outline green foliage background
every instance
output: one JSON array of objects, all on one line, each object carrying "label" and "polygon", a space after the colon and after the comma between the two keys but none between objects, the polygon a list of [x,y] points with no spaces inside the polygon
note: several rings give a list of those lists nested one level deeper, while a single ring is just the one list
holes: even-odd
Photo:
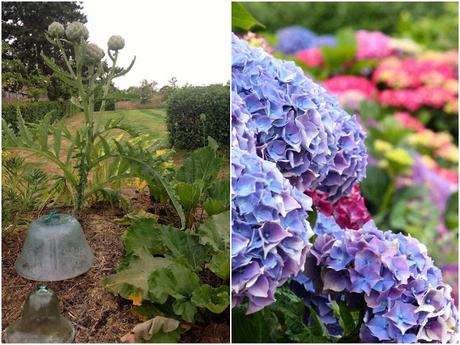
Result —
[{"label": "green foliage background", "polygon": [[18,107],[26,123],[34,123],[44,118],[44,116],[50,112],[53,112],[52,121],[53,122],[63,117],[76,111],[75,107],[68,101],[45,101],[33,102],[23,101],[25,102],[6,103],[2,105],[2,118],[9,124],[10,124],[15,131],[17,130],[17,113]]},{"label": "green foliage background", "polygon": [[[192,149],[206,145],[205,138],[209,135],[213,137],[222,147],[228,147],[229,143],[230,122],[229,117],[230,112],[229,109],[230,96],[229,85],[212,85],[208,86],[187,86],[174,91],[169,99],[167,107],[167,123],[169,134],[171,144],[176,148],[181,148]],[[199,115],[205,114],[204,122]]]},{"label": "green foliage background", "polygon": [[256,19],[265,25],[267,31],[274,32],[281,28],[292,25],[298,25],[306,27],[319,34],[326,34],[333,33],[347,26],[355,30],[361,29],[382,31],[390,35],[409,37],[424,45],[428,45],[432,48],[452,48],[458,46],[458,4],[454,2],[390,2],[383,4],[379,2],[295,2],[288,3],[271,2],[248,2],[243,5]]}]

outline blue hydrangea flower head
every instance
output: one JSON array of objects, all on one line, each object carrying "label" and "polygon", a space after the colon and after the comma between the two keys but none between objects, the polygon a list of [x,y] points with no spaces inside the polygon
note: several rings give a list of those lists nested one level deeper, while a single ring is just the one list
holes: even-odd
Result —
[{"label": "blue hydrangea flower head", "polygon": [[246,112],[250,117],[245,126],[255,135],[257,154],[262,158],[276,163],[278,168],[289,181],[301,191],[315,189],[328,193],[330,200],[335,200],[349,193],[355,183],[359,182],[365,175],[367,156],[364,140],[365,135],[355,116],[350,115],[340,107],[335,97],[327,93],[325,89],[304,75],[301,69],[292,62],[287,62],[276,59],[260,49],[250,47],[246,42],[233,35],[232,46],[232,93],[237,93],[246,107]]},{"label": "blue hydrangea flower head", "polygon": [[300,26],[290,26],[277,31],[277,38],[278,42],[276,48],[278,50],[285,54],[294,54],[301,50],[310,48],[314,47],[314,44],[316,36],[314,33],[307,29]]},{"label": "blue hydrangea flower head", "polygon": [[453,342],[458,335],[458,317],[455,303],[451,295],[451,288],[443,282],[439,269],[435,267],[432,260],[428,257],[426,247],[413,238],[387,231],[383,232],[377,229],[371,220],[360,230],[341,229],[330,216],[319,215],[314,230],[317,236],[307,256],[304,272],[295,277],[291,287],[296,294],[303,297],[305,301],[317,308],[320,316],[327,316],[328,324],[337,327],[338,321],[330,319],[333,315],[329,304],[322,305],[322,301],[345,301],[358,294],[365,303],[366,311],[360,333],[360,337],[363,342],[392,342],[405,343],[428,342]]},{"label": "blue hydrangea flower head", "polygon": [[304,265],[306,254],[309,248],[309,239],[313,233],[307,220],[307,211],[311,209],[312,199],[292,187],[279,171],[274,163],[262,159],[255,154],[232,147],[232,179],[231,183],[232,209],[232,289],[234,305],[241,303],[246,296],[249,301],[248,313],[253,313],[274,302],[274,294],[277,287],[281,285],[289,278],[298,274]]}]

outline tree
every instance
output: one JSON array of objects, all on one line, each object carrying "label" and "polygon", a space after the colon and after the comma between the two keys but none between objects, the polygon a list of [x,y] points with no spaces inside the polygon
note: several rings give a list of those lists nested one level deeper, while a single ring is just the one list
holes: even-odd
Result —
[{"label": "tree", "polygon": [[32,98],[37,99],[43,95],[48,94],[49,99],[68,99],[70,95],[68,88],[61,89],[62,83],[57,82],[56,78],[52,76],[53,72],[43,61],[41,55],[42,53],[55,59],[58,65],[64,66],[61,56],[57,50],[46,38],[44,33],[52,22],[56,21],[65,23],[75,21],[86,22],[86,16],[81,12],[82,8],[81,4],[76,2],[2,2],[2,57],[3,61],[2,78],[3,82],[2,88],[10,91],[17,92],[27,88],[27,92]]},{"label": "tree", "polygon": [[55,21],[63,23],[78,21],[86,23],[86,16],[81,12],[82,8],[81,4],[76,2],[2,2],[2,42],[9,43],[9,50],[1,53],[3,59],[15,56],[24,64],[28,72],[45,75],[50,75],[52,70],[44,63],[41,57],[41,52],[60,61],[60,57],[59,53],[51,43],[46,40],[45,33],[49,24]]},{"label": "tree", "polygon": [[140,103],[143,104],[147,103],[151,98],[156,91],[158,82],[154,81],[149,82],[145,79],[141,81],[141,84],[139,88],[139,95]]}]

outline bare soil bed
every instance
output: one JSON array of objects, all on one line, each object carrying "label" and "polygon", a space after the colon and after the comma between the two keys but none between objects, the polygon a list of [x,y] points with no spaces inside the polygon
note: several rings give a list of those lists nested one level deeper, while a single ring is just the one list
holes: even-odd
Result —
[{"label": "bare soil bed", "polygon": [[[60,302],[63,313],[76,327],[76,343],[121,343],[120,338],[131,330],[138,323],[143,321],[138,316],[131,312],[131,302],[110,293],[101,287],[100,280],[105,276],[115,272],[124,251],[123,242],[121,236],[126,228],[113,221],[125,214],[122,210],[103,203],[99,203],[83,212],[80,220],[85,232],[86,237],[95,254],[95,263],[91,270],[84,274],[75,278],[63,281],[46,283],[56,293]],[[25,297],[40,283],[23,279],[15,271],[14,263],[20,252],[28,227],[23,227],[13,232],[2,234],[2,330],[20,317]],[[224,313],[217,315],[201,324],[196,324],[188,331],[182,335],[182,342],[229,342],[229,313],[227,309]],[[131,191],[127,191],[131,200],[132,209],[142,208],[146,210],[152,207],[147,193]],[[212,276],[209,282],[212,286]]]}]

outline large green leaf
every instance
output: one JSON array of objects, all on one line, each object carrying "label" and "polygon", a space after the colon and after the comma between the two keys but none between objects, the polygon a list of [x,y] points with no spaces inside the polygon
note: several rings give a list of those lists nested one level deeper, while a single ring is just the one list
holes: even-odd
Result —
[{"label": "large green leaf", "polygon": [[162,255],[171,260],[188,267],[193,270],[199,270],[208,258],[208,249],[199,243],[199,237],[192,233],[180,230],[174,227],[165,225],[158,224],[154,219],[145,219],[136,222],[129,227],[124,236],[126,254],[129,254],[140,247],[144,247],[148,249],[152,255]]},{"label": "large green leaf", "polygon": [[203,203],[203,207],[208,215],[214,215],[222,212],[229,209],[230,203],[230,197],[229,199],[230,191],[230,184],[228,180],[221,180],[217,181],[211,185],[207,193],[208,197]]},{"label": "large green leaf", "polygon": [[161,240],[164,232],[169,231],[169,227],[158,224],[154,219],[143,219],[135,222],[127,229],[123,236],[125,247],[125,253],[130,254],[138,248],[143,247],[147,248],[151,254],[155,255],[164,253],[166,249]]},{"label": "large green leaf", "polygon": [[127,299],[132,300],[134,304],[139,305],[143,299],[145,299],[149,291],[149,285],[148,280],[150,275],[157,270],[168,267],[174,263],[166,258],[158,257],[153,257],[145,247],[137,247],[133,253],[127,266],[117,273],[106,277],[101,281],[102,285],[107,289],[116,294],[118,294]]},{"label": "large green leaf", "polygon": [[196,307],[190,300],[194,290],[199,287],[199,277],[189,269],[179,264],[175,264],[166,268],[157,270],[152,273],[148,282],[149,288],[149,299],[154,302],[162,304],[166,303],[171,296],[174,300],[173,305],[174,312],[188,322],[194,322],[194,318],[196,311]]},{"label": "large green leaf", "polygon": [[203,181],[199,180],[192,183],[179,182],[175,186],[175,191],[183,208],[188,211],[194,208],[200,200],[203,188]]},{"label": "large green leaf", "polygon": [[245,311],[248,305],[244,304],[232,309],[232,341],[235,343],[271,343],[275,341],[272,336],[274,330],[279,324],[278,320],[274,314],[263,310],[247,316]]},{"label": "large green leaf", "polygon": [[205,284],[194,290],[191,300],[196,306],[207,309],[214,313],[218,314],[223,312],[229,305],[230,301],[230,292],[228,286],[221,286],[217,288],[214,288],[207,284]]},{"label": "large green leaf", "polygon": [[170,297],[181,300],[191,296],[193,292],[199,285],[199,277],[188,268],[179,264],[173,264],[166,267],[153,271],[148,280],[149,298],[152,301],[162,304]]},{"label": "large green leaf", "polygon": [[230,264],[229,266],[230,258],[230,213],[227,211],[211,217],[207,219],[207,221],[199,227],[197,235],[198,234],[201,244],[211,247],[214,254],[211,260],[206,267],[219,277],[225,280],[229,279],[230,271]]},{"label": "large green leaf", "polygon": [[212,216],[208,218],[206,222],[199,227],[198,231],[198,235],[200,239],[200,243],[204,245],[209,245],[215,252],[219,252],[225,250],[229,248],[230,240],[230,215],[229,211]]},{"label": "large green leaf", "polygon": [[248,30],[255,26],[259,26],[265,29],[265,26],[256,20],[246,9],[243,5],[237,2],[232,2],[232,27],[239,28],[239,29]]},{"label": "large green leaf", "polygon": [[199,237],[192,233],[186,231],[182,231],[173,227],[169,227],[169,231],[164,231],[160,240],[167,249],[165,256],[169,257],[175,261],[196,271],[201,269],[204,263],[208,258],[208,252],[207,248],[199,243]]},{"label": "large green leaf", "polygon": [[194,151],[184,162],[182,166],[178,169],[175,180],[188,183],[193,183],[198,180],[201,180],[207,184],[209,184],[215,180],[222,164],[222,158],[218,156],[218,155],[214,147],[207,146]]},{"label": "large green leaf", "polygon": [[230,253],[229,248],[213,255],[210,261],[207,265],[207,268],[217,276],[224,280],[228,280],[230,276]]}]

